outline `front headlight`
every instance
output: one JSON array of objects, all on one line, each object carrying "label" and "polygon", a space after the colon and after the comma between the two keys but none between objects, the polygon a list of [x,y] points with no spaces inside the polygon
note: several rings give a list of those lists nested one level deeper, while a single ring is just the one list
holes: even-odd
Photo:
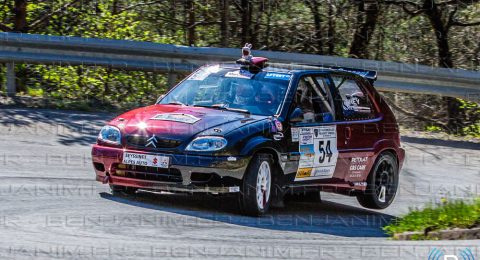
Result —
[{"label": "front headlight", "polygon": [[222,137],[212,136],[205,136],[201,137],[198,137],[193,140],[186,148],[187,151],[217,151],[222,149],[227,145],[227,141],[226,139]]},{"label": "front headlight", "polygon": [[114,144],[120,145],[121,143],[121,135],[120,130],[116,127],[107,125],[102,128],[99,134],[98,139],[104,142]]}]

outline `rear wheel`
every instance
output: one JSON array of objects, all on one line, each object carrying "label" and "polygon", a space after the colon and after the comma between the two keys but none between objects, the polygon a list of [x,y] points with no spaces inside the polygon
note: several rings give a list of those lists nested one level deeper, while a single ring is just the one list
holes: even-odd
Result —
[{"label": "rear wheel", "polygon": [[133,187],[129,187],[117,185],[110,184],[110,188],[113,194],[122,194],[134,195],[138,189]]},{"label": "rear wheel", "polygon": [[269,209],[271,200],[272,178],[273,161],[270,155],[266,154],[259,154],[254,156],[245,174],[239,199],[240,201],[241,208],[244,214],[255,216],[258,216],[266,213]]},{"label": "rear wheel", "polygon": [[391,152],[384,152],[377,159],[374,166],[367,179],[367,188],[365,192],[357,196],[358,202],[364,207],[374,209],[383,209],[388,207],[394,200],[398,187],[398,166],[396,158]]}]

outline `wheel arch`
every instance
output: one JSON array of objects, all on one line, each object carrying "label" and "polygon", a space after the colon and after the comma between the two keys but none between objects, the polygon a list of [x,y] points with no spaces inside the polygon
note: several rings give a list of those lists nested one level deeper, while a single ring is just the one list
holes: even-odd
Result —
[{"label": "wheel arch", "polygon": [[[385,140],[381,140],[375,144],[374,149],[375,153],[375,157],[374,161],[375,163],[377,159],[382,153],[389,152],[395,157],[397,164],[398,169],[400,172],[401,165],[401,161],[400,156],[398,151],[399,147],[397,146],[393,140],[389,140],[383,139]],[[372,167],[373,169],[373,165],[372,163]]]},{"label": "wheel arch", "polygon": [[384,153],[388,152],[392,154],[395,158],[397,164],[398,172],[399,174],[400,172],[400,163],[398,154],[396,150],[392,148],[386,148],[380,151],[379,152],[375,160],[376,161],[378,157],[379,156]]}]

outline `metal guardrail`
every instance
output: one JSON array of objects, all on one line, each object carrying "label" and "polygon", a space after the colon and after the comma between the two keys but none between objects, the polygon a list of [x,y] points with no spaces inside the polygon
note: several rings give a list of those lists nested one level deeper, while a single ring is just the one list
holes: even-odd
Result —
[{"label": "metal guardrail", "polygon": [[[129,70],[136,70],[166,72],[173,77],[175,73],[184,72],[189,72],[206,63],[236,60],[240,54],[240,49],[224,48],[194,47],[133,41],[56,36],[9,33],[0,33],[0,62],[9,64],[16,63],[65,65],[86,65],[107,66]],[[480,72],[456,69],[436,68],[422,65],[357,59],[317,55],[254,50],[253,55],[266,57],[277,63],[314,64],[329,66],[339,66],[378,71],[378,79],[375,84],[377,88],[381,90],[416,93],[426,93],[457,97],[478,101],[480,100]],[[10,95],[15,93],[14,85],[11,81],[12,77],[13,66],[9,65],[7,75],[7,88]]]}]

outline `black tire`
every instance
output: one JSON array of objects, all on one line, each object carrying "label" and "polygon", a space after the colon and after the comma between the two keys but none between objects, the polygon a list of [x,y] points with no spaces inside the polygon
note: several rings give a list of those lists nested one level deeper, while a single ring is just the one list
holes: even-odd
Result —
[{"label": "black tire", "polygon": [[373,209],[386,209],[393,201],[397,192],[399,180],[398,171],[398,164],[395,155],[389,152],[385,152],[380,154],[375,163],[367,179],[367,188],[364,193],[357,195],[357,200],[363,207]]},{"label": "black tire", "polygon": [[[242,213],[251,216],[259,216],[265,214],[269,209],[271,202],[273,186],[273,160],[269,154],[257,154],[252,159],[245,173],[239,197],[239,202]],[[269,180],[266,179],[263,172],[259,173],[265,170],[266,165],[268,165],[269,175]],[[257,190],[261,187],[261,191]],[[257,195],[262,197],[257,197]]]},{"label": "black tire", "polygon": [[114,185],[110,184],[110,188],[112,192],[112,194],[117,195],[121,194],[134,195],[138,189],[138,188],[122,186],[118,185]]}]

